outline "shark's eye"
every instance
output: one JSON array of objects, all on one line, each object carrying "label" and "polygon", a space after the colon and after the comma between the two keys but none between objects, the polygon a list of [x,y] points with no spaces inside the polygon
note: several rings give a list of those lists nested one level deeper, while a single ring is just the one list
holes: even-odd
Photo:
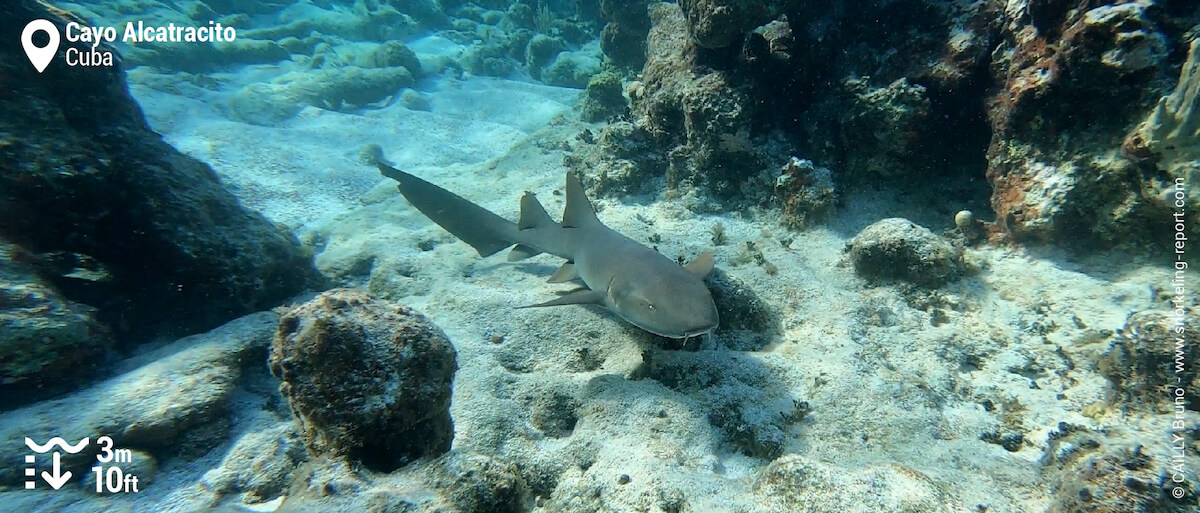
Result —
[{"label": "shark's eye", "polygon": [[651,303],[647,303],[647,308],[651,310],[654,310],[655,308],[655,306]]}]

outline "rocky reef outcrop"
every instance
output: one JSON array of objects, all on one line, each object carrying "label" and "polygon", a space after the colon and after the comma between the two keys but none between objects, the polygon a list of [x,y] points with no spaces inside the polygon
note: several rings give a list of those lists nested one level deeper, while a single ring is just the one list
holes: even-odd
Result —
[{"label": "rocky reef outcrop", "polygon": [[[1174,179],[1189,176],[1196,167],[1194,118],[1196,57],[1187,58],[1197,7],[1169,1],[1098,2],[1079,7],[1069,2],[930,2],[922,0],[873,1],[857,9],[825,2],[693,0],[676,4],[651,4],[641,76],[626,78],[633,126],[613,126],[614,136],[634,142],[648,140],[655,155],[590,157],[586,149],[567,164],[597,170],[599,189],[627,190],[623,180],[645,187],[659,183],[645,178],[664,177],[667,188],[685,196],[693,189],[717,199],[716,209],[759,203],[787,206],[794,198],[768,190],[792,156],[832,170],[837,190],[851,191],[881,184],[913,193],[914,201],[951,215],[960,208],[993,209],[990,239],[1085,248],[1131,243],[1164,233],[1152,223],[1167,214]],[[612,61],[630,61],[619,49],[633,44],[603,47]],[[713,210],[713,202],[691,201],[693,210]],[[953,206],[941,201],[948,195],[959,199]]]},{"label": "rocky reef outcrop", "polygon": [[1168,1],[1113,2],[1078,10],[1063,2],[1009,2],[1004,13],[1005,26],[989,67],[996,87],[988,99],[989,119],[993,133],[988,150],[987,176],[992,186],[991,205],[1004,232],[1019,240],[1111,245],[1164,234],[1155,219],[1169,216],[1159,197],[1162,173],[1134,146],[1122,153],[1123,140],[1158,100],[1164,84],[1169,84],[1185,52],[1184,24],[1186,9],[1174,8]]}]

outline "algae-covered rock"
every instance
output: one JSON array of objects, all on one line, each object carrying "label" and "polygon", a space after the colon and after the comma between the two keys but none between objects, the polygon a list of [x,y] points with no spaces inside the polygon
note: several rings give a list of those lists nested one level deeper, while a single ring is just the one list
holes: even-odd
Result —
[{"label": "algae-covered rock", "polygon": [[454,428],[449,410],[454,373],[457,369],[455,349],[440,329],[406,306],[375,301],[361,292],[332,289],[282,317],[272,348],[269,364],[272,373],[281,380],[280,393],[287,399],[310,454],[357,461],[376,471],[389,472],[423,456],[436,455],[449,450]]},{"label": "algae-covered rock", "polygon": [[[1180,486],[1163,482],[1168,473],[1168,462],[1144,451],[1141,444],[1134,446],[1121,446],[1102,449],[1093,454],[1069,459],[1058,468],[1052,487],[1052,502],[1046,513],[1120,513],[1137,511],[1165,513],[1184,510],[1175,507],[1187,501],[1195,504],[1194,485],[1184,472],[1169,472],[1185,478]],[[1164,494],[1164,486],[1180,490],[1183,494],[1173,499]]]},{"label": "algae-covered rock", "polygon": [[774,461],[761,472],[755,487],[766,503],[780,507],[774,511],[806,511],[814,513],[829,513],[851,511],[868,511],[880,513],[967,511],[975,508],[964,503],[931,477],[912,468],[893,463],[885,463],[845,469],[798,454],[788,454]]},{"label": "algae-covered rock", "polygon": [[894,177],[913,168],[905,162],[921,155],[915,154],[913,133],[919,131],[929,116],[930,103],[925,87],[910,82],[904,78],[898,79],[885,87],[871,87],[866,80],[855,78],[843,82],[848,96],[853,98],[841,124],[841,136],[844,147],[854,149],[848,153],[843,165],[849,170],[868,181],[883,177]]},{"label": "algae-covered rock", "polygon": [[596,122],[624,114],[628,109],[628,103],[624,97],[620,76],[613,72],[603,72],[591,77],[588,81],[580,115],[584,121]]},{"label": "algae-covered rock", "polygon": [[836,199],[835,189],[831,170],[816,166],[809,160],[792,157],[781,169],[775,183],[775,192],[783,202],[782,221],[785,227],[796,229],[805,229],[825,219],[833,209]]},{"label": "algae-covered rock", "polygon": [[518,472],[516,466],[499,459],[480,454],[455,451],[442,456],[428,466],[426,476],[428,484],[438,491],[442,498],[463,513],[517,513],[525,511],[525,485]]},{"label": "algae-covered rock", "polygon": [[281,512],[339,511],[343,512],[466,513],[519,513],[528,511],[529,492],[516,464],[505,459],[476,452],[455,450],[434,458],[425,459],[389,473],[377,473],[337,460],[316,459],[301,467],[296,473],[292,487],[287,490],[287,497],[277,511]]},{"label": "algae-covered rock", "polygon": [[298,465],[306,459],[304,446],[292,422],[283,422],[265,429],[248,433],[236,441],[222,460],[219,466],[205,473],[201,481],[206,489],[214,493],[218,499],[226,495],[239,494],[244,503],[260,503],[277,497],[285,491]]},{"label": "algae-covered rock", "polygon": [[234,41],[218,43],[158,44],[151,46],[134,46],[123,54],[131,65],[141,65],[154,66],[160,69],[190,72],[202,72],[233,68],[245,65],[274,63],[288,60],[291,56],[290,52],[277,41],[257,39],[238,36]]},{"label": "algae-covered rock", "polygon": [[769,2],[761,0],[681,0],[680,6],[687,17],[689,33],[704,48],[723,48],[741,40],[745,33],[769,20]]},{"label": "algae-covered rock", "polygon": [[576,51],[562,51],[540,72],[541,81],[549,85],[578,88],[584,88],[592,77],[601,71],[601,62],[599,56],[587,49]]},{"label": "algae-covered rock", "polygon": [[685,18],[678,5],[662,3],[651,8],[653,24],[648,37],[647,61],[642,73],[641,90],[633,99],[633,110],[645,130],[657,136],[659,145],[665,147],[668,161],[667,180],[671,188],[689,182],[723,199],[736,195],[740,182],[761,171],[751,136],[751,99],[746,88],[740,86],[732,75],[696,65],[697,55],[687,35]]},{"label": "algae-covered rock", "polygon": [[565,43],[559,38],[549,36],[542,34],[536,34],[529,41],[526,55],[525,62],[529,69],[531,75],[536,78],[540,78],[542,69],[553,61],[558,54],[566,49]]},{"label": "algae-covered rock", "polygon": [[422,73],[422,66],[416,54],[401,41],[388,41],[376,47],[371,51],[363,56],[358,64],[361,67],[391,68],[396,67],[402,67],[408,70],[413,77],[420,77]]},{"label": "algae-covered rock", "polygon": [[[528,39],[521,39],[526,36],[532,37],[532,33],[525,31],[516,34],[503,41],[478,42],[467,48],[459,59],[460,64],[468,71],[477,75],[500,77],[509,77],[517,70],[517,62],[512,54],[517,53],[517,57],[523,60]],[[514,50],[519,47],[519,52]]]},{"label": "algae-covered rock", "polygon": [[421,93],[411,89],[407,89],[401,94],[400,103],[410,110],[421,111],[431,111],[432,107],[429,97]]},{"label": "algae-covered rock", "polygon": [[961,277],[964,271],[961,250],[925,228],[902,218],[889,218],[877,222],[865,228],[848,243],[847,252],[858,274],[868,278],[881,279],[896,279],[930,287],[937,287]]},{"label": "algae-covered rock", "polygon": [[[1145,1],[1077,8],[1061,2],[1041,2],[1014,6],[1008,12],[1016,36],[993,55],[1002,57],[991,66],[998,87],[987,101],[993,132],[988,154],[987,175],[992,186],[991,202],[998,223],[1013,239],[1067,245],[1075,249],[1122,244],[1141,245],[1169,235],[1167,225],[1158,221],[1165,214],[1172,179],[1182,170],[1164,162],[1163,171],[1138,169],[1157,160],[1146,142],[1156,137],[1144,127],[1130,130],[1159,99],[1158,84],[1171,84],[1165,64],[1170,55],[1164,37],[1172,25]],[[1027,10],[1037,13],[1038,30],[1022,26],[1026,21],[1019,17]],[[1128,154],[1139,163],[1117,155],[1123,140]],[[1188,82],[1187,64],[1180,85]],[[1161,107],[1169,107],[1173,101],[1163,101]]]},{"label": "algae-covered rock", "polygon": [[268,83],[252,84],[241,89],[232,96],[229,104],[232,114],[239,119],[252,124],[269,125],[288,119],[307,106],[336,110],[346,108],[358,107],[377,102],[399,93],[401,89],[412,85],[415,79],[406,67],[377,68],[350,67],[304,71],[285,74]]}]

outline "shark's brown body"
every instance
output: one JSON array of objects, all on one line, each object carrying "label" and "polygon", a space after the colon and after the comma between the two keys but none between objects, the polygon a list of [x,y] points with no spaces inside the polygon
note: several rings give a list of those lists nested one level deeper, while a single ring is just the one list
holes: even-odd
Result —
[{"label": "shark's brown body", "polygon": [[436,223],[477,250],[483,257],[515,245],[508,258],[511,262],[542,253],[548,253],[568,260],[549,280],[554,283],[578,279],[587,287],[534,307],[574,304],[596,304],[604,306],[623,319],[647,331],[666,337],[685,338],[705,333],[715,328],[719,321],[716,307],[703,279],[713,268],[712,254],[704,253],[685,268],[652,249],[612,230],[599,221],[577,178],[568,173],[566,184],[566,204],[562,222],[555,222],[531,192],[521,198],[520,220],[515,224],[447,190],[379,162],[380,173],[397,181],[400,192],[419,210]]}]

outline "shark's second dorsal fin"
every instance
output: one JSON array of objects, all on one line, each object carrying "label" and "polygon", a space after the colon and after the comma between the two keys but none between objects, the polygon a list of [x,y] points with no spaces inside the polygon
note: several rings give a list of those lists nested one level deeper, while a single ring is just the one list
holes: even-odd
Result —
[{"label": "shark's second dorsal fin", "polygon": [[567,173],[566,182],[566,203],[562,223],[562,227],[573,228],[583,227],[600,223],[579,179],[572,173]]},{"label": "shark's second dorsal fin", "polygon": [[522,197],[520,203],[520,214],[518,224],[518,229],[522,230],[547,226],[552,226],[556,224],[554,220],[549,215],[533,193],[527,191]]}]

